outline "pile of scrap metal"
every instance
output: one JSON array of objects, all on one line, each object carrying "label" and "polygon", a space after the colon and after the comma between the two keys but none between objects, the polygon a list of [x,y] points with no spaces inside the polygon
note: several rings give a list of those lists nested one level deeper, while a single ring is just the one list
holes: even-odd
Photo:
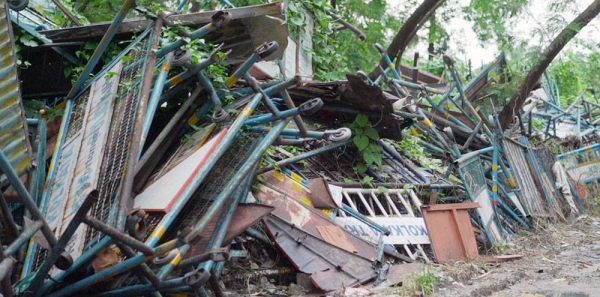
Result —
[{"label": "pile of scrap metal", "polygon": [[[124,296],[181,293],[223,296],[223,283],[247,271],[256,275],[297,273],[308,278],[307,287],[321,293],[385,279],[389,267],[419,260],[441,262],[478,259],[478,240],[483,247],[497,245],[520,227],[531,228],[545,220],[563,220],[571,214],[583,211],[575,185],[547,147],[533,147],[525,137],[513,139],[499,129],[495,118],[472,105],[486,100],[483,91],[494,83],[491,72],[502,68],[505,59],[502,55],[464,86],[451,58],[443,57],[452,83],[440,89],[441,79],[409,67],[401,75],[385,55],[389,67],[372,80],[363,73],[348,76],[348,81],[316,83],[303,81],[296,75],[280,81],[265,73],[261,60],[279,59],[289,52],[287,27],[281,24],[285,7],[280,3],[144,19],[123,20],[135,1],[127,0],[111,24],[55,29],[39,22],[27,8],[18,13],[32,16],[21,20],[6,9],[0,18],[2,67],[0,80],[5,87],[0,99],[4,119],[0,141],[2,244],[0,268],[1,292],[4,296],[69,296],[85,294],[96,296]],[[73,52],[62,47],[94,37],[103,37],[79,77],[65,93],[64,82],[36,84],[40,70],[57,64],[42,62],[24,71],[19,85],[10,21],[49,46],[41,46],[42,56],[71,60]],[[343,127],[359,114],[369,117],[381,139],[369,131],[369,140],[382,157],[380,166],[369,166],[363,174],[353,170],[360,157],[349,128]],[[20,94],[28,98],[52,98],[54,107],[65,109],[55,134],[48,129],[45,118],[26,119]],[[199,37],[221,45],[205,59],[194,59],[185,42]],[[102,68],[97,64],[110,43],[139,30],[132,42]],[[163,28],[188,21],[196,31],[177,30],[182,37],[168,44],[159,39]],[[229,63],[230,73],[221,88],[206,72],[215,63]],[[401,142],[408,141],[425,152],[421,155],[414,155]],[[265,255],[267,249],[285,257]],[[226,62],[219,51],[228,51]],[[268,36],[260,31],[270,27]]]}]

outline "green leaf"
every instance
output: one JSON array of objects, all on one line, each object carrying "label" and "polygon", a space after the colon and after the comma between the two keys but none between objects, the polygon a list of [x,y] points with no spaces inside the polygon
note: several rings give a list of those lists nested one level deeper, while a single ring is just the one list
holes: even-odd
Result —
[{"label": "green leaf", "polygon": [[364,164],[362,163],[358,163],[360,164],[357,164],[356,168],[357,172],[361,173],[361,174],[365,173],[368,169],[368,167]]},{"label": "green leaf", "polygon": [[360,151],[362,151],[366,149],[369,145],[369,138],[366,136],[362,135],[358,135],[353,138],[354,145],[355,144],[359,150]]},{"label": "green leaf", "polygon": [[367,125],[368,121],[368,117],[362,114],[358,114],[355,120],[355,122],[359,127],[363,127]]},{"label": "green leaf", "polygon": [[367,184],[372,182],[374,179],[373,177],[369,176],[365,176],[362,181],[363,184]]},{"label": "green leaf", "polygon": [[365,135],[369,137],[370,139],[374,140],[378,140],[380,139],[378,134],[377,130],[372,127],[368,127],[365,131]]},{"label": "green leaf", "polygon": [[380,186],[378,186],[377,190],[381,193],[388,193],[389,191],[386,187]]},{"label": "green leaf", "polygon": [[405,184],[403,187],[404,190],[410,190],[414,188],[414,185],[410,184]]},{"label": "green leaf", "polygon": [[295,16],[289,19],[291,23],[297,26],[301,26],[303,23],[303,21],[301,17]]}]

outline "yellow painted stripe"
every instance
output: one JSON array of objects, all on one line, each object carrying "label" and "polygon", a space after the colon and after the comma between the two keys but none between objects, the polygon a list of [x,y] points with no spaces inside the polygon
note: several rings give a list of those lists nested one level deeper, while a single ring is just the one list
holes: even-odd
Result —
[{"label": "yellow painted stripe", "polygon": [[418,135],[418,131],[414,128],[411,128],[411,132],[413,136],[417,136]]},{"label": "yellow painted stripe", "polygon": [[214,25],[211,23],[209,23],[205,25],[205,28],[208,29],[213,29]]},{"label": "yellow painted stripe", "polygon": [[304,204],[308,206],[312,206],[312,201],[307,197],[303,195],[304,196],[300,196],[299,200]]},{"label": "yellow painted stripe", "polygon": [[234,75],[236,74],[232,74],[226,81],[227,82],[225,82],[228,87],[232,87],[238,80],[238,78]]},{"label": "yellow painted stripe", "polygon": [[247,107],[245,108],[244,108],[240,114],[240,116],[242,116],[249,117],[252,113],[253,110],[251,108]]},{"label": "yellow painted stripe", "polygon": [[592,147],[590,146],[589,146],[585,148],[586,152],[591,152],[592,151]]},{"label": "yellow painted stripe", "polygon": [[393,70],[395,70],[395,64],[393,63],[390,64],[390,69]]},{"label": "yellow painted stripe", "polygon": [[167,62],[164,62],[161,69],[163,71],[169,71],[171,67],[171,63]]},{"label": "yellow painted stripe", "polygon": [[159,239],[167,232],[167,228],[164,227],[166,226],[159,226],[153,231],[151,236],[156,238]]},{"label": "yellow painted stripe", "polygon": [[285,179],[285,175],[278,171],[274,171],[273,176],[275,178],[279,180],[279,181],[283,181]]},{"label": "yellow painted stripe", "polygon": [[178,252],[177,256],[171,261],[171,265],[176,266],[178,266],[182,259],[182,257],[181,252]]},{"label": "yellow painted stripe", "polygon": [[497,192],[498,190],[498,186],[492,186],[492,190],[493,192]]},{"label": "yellow painted stripe", "polygon": [[294,172],[292,172],[290,176],[293,180],[299,182],[297,183],[301,183],[305,180],[301,176]]},{"label": "yellow painted stripe", "polygon": [[182,82],[183,81],[183,77],[180,75],[176,75],[176,76],[170,79],[169,79],[168,83],[172,86],[176,85]]},{"label": "yellow painted stripe", "polygon": [[511,187],[516,188],[516,184],[515,180],[511,177],[510,176],[507,180],[510,186],[513,186]]},{"label": "yellow painted stripe", "polygon": [[198,124],[199,118],[195,115],[194,115],[188,120],[188,124],[191,125],[196,125],[197,122]]},{"label": "yellow painted stripe", "polygon": [[423,120],[423,123],[429,128],[431,128],[433,126],[432,122],[428,119],[427,118]]},{"label": "yellow painted stripe", "polygon": [[491,166],[491,167],[493,171],[495,171],[499,169],[498,165],[494,164]]},{"label": "yellow painted stripe", "polygon": [[447,120],[448,119],[450,118],[450,114],[449,113],[445,113],[444,116]]},{"label": "yellow painted stripe", "polygon": [[298,183],[294,181],[292,181],[291,184],[292,187],[296,190],[300,192],[303,192],[304,188]]}]

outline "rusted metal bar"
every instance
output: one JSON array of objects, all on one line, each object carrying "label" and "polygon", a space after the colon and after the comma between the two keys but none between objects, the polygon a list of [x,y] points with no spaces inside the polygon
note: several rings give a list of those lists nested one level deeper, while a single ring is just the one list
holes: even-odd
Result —
[{"label": "rusted metal bar", "polygon": [[176,113],[155,139],[150,146],[144,153],[139,161],[136,165],[134,184],[134,191],[139,191],[160,160],[160,156],[162,156],[178,133],[175,133],[184,123],[181,118],[188,118],[192,113],[190,107],[196,100],[203,89],[202,87],[196,87],[188,99],[184,102]]},{"label": "rusted metal bar", "polygon": [[[99,197],[99,191],[93,190],[88,193],[81,206],[67,226],[67,227],[56,244],[54,245],[52,250],[41,266],[38,269],[28,288],[31,289],[25,292],[24,296],[40,296],[42,292],[39,290],[43,281],[53,265],[58,261],[64,249],[67,245],[72,236],[80,225],[82,219]],[[66,259],[60,259],[63,263]],[[71,266],[72,260],[71,261],[68,266]],[[63,266],[62,264],[56,266]]]},{"label": "rusted metal bar", "polygon": [[0,190],[0,211],[2,218],[2,224],[6,233],[7,238],[12,241],[19,236],[18,228],[15,222],[10,209],[6,201],[4,196]]},{"label": "rusted metal bar", "polygon": [[264,167],[258,170],[257,174],[261,174],[274,169],[276,167],[281,167],[290,164],[324,153],[344,146],[348,144],[349,140],[341,142],[332,144],[310,151],[296,156],[279,161],[275,164]]},{"label": "rusted metal bar", "polygon": [[[148,50],[147,55],[147,62],[144,66],[143,73],[143,77],[140,94],[141,99],[138,104],[135,122],[133,128],[132,137],[133,141],[141,141],[144,136],[143,132],[145,119],[152,82],[153,72],[157,57],[156,52],[160,39],[162,24],[161,20],[157,20],[154,26],[152,34],[150,35],[151,41],[151,45]],[[118,195],[120,196],[117,218],[115,228],[119,230],[124,230],[125,225],[128,212],[132,205],[133,197],[133,185],[135,174],[135,167],[139,159],[142,148],[138,145],[131,145],[129,152],[130,156],[127,161],[121,188]]]},{"label": "rusted metal bar", "polygon": [[151,255],[155,253],[154,248],[150,247],[130,236],[125,234],[117,229],[116,229],[93,217],[89,216],[82,217],[82,222],[88,225],[93,228],[98,230],[118,241],[122,243],[138,250],[146,255]]},{"label": "rusted metal bar", "polygon": [[9,161],[3,152],[0,149],[0,170],[4,173],[19,196],[26,209],[30,212],[31,216],[37,221],[43,222],[42,232],[51,247],[57,244],[57,240],[54,234],[48,225],[46,220],[39,210],[37,204],[33,200],[30,194],[21,181],[19,177],[12,167]]}]

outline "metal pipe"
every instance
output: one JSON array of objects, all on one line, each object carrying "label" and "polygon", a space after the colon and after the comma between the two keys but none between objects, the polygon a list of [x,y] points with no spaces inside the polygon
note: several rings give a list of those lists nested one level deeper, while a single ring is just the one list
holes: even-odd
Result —
[{"label": "metal pipe", "polygon": [[12,213],[6,201],[2,191],[0,191],[0,211],[2,218],[2,224],[6,233],[6,236],[11,242],[19,236],[19,232],[18,227],[12,215]]},{"label": "metal pipe", "polygon": [[460,164],[465,162],[474,157],[476,157],[482,154],[488,153],[493,151],[494,149],[493,145],[492,147],[489,147],[485,148],[475,151],[470,152],[465,154],[462,154],[459,158],[454,161],[455,164]]},{"label": "metal pipe", "polygon": [[[300,131],[302,136],[306,136],[307,132],[308,134],[308,128],[307,130],[306,126],[303,121],[301,116],[298,115],[293,117],[293,119],[296,125]],[[296,107],[294,103],[287,90],[284,90],[280,92],[280,94],[286,105],[289,109],[292,109]]]},{"label": "metal pipe", "polygon": [[155,253],[154,249],[146,245],[142,242],[118,230],[91,216],[86,216],[81,219],[83,223],[84,223],[93,228],[98,230],[114,239],[115,240],[138,250],[147,256]]},{"label": "metal pipe", "polygon": [[28,287],[30,290],[25,291],[25,296],[33,296],[37,297],[41,295],[41,286],[47,274],[59,258],[64,249],[81,223],[81,220],[89,210],[99,197],[99,192],[96,190],[91,190],[86,196],[80,208],[78,209],[73,218],[69,223],[60,238],[55,244],[45,260],[37,270],[35,275],[31,281]]},{"label": "metal pipe", "polygon": [[[173,54],[169,53],[166,58],[162,65],[161,69],[154,83],[154,87],[151,92],[146,111],[145,118],[143,122],[142,133],[139,145],[139,153],[137,159],[139,160],[143,148],[152,123],[153,121],[156,110],[158,107],[158,103],[168,74],[170,70]],[[153,68],[149,71],[152,72]]]},{"label": "metal pipe", "polygon": [[[136,190],[146,179],[151,173],[154,166],[148,168],[147,165],[151,161],[157,164],[159,157],[155,155],[159,148],[165,145],[166,138],[171,138],[175,135],[174,130],[176,127],[181,125],[181,120],[188,112],[190,107],[196,100],[203,89],[202,87],[197,87],[192,93],[188,99],[184,102],[176,113],[162,130],[161,132],[155,139],[147,150],[143,154],[136,165],[135,173],[136,179],[134,190]],[[139,177],[140,173],[146,175],[145,177]],[[167,142],[171,144],[171,141]]]},{"label": "metal pipe", "polygon": [[342,207],[343,211],[347,213],[351,216],[372,228],[373,228],[378,231],[382,234],[389,237],[390,233],[391,233],[389,229],[373,221],[369,218],[360,213],[352,208],[346,204],[343,204]]},{"label": "metal pipe", "polygon": [[[164,232],[163,228],[166,229],[175,219],[177,215],[183,208],[190,197],[195,190],[208,174],[209,172],[226,150],[233,142],[238,132],[242,127],[247,119],[259,103],[262,97],[262,94],[256,94],[244,109],[237,117],[233,123],[229,128],[227,133],[221,141],[219,146],[208,160],[176,202],[170,212],[168,212],[148,239],[146,243],[151,246],[157,244]],[[295,79],[291,79],[271,87],[265,91],[266,93],[270,89],[274,92],[278,91],[282,88],[287,88],[295,83]]]},{"label": "metal pipe", "polygon": [[231,21],[231,17],[228,12],[218,11],[212,16],[212,21],[198,29],[190,33],[189,34],[189,38],[181,38],[171,43],[164,46],[157,52],[157,56],[160,58],[166,55],[176,49],[187,44],[189,39],[189,41],[200,38],[216,30],[221,27],[227,25]]},{"label": "metal pipe", "polygon": [[[99,297],[128,296],[140,296],[157,291],[160,291],[165,289],[178,288],[186,286],[182,288],[190,288],[185,283],[185,277],[178,277],[161,282],[159,287],[157,288],[152,284],[137,285],[129,286],[124,287],[94,295],[95,297]],[[53,294],[48,295],[48,297],[65,296],[67,295],[57,295],[53,293]]]},{"label": "metal pipe", "polygon": [[33,224],[26,229],[4,249],[4,256],[12,256],[16,254],[20,247],[24,244],[43,226],[43,222],[39,221],[35,221]]},{"label": "metal pipe", "polygon": [[30,195],[17,174],[12,167],[9,161],[1,149],[0,152],[0,169],[5,175],[8,180],[21,199],[21,201],[30,213],[34,220],[43,222],[42,232],[44,236],[52,248],[57,244],[57,240],[54,234],[48,225],[47,222]]},{"label": "metal pipe", "polygon": [[[158,19],[154,24],[153,30],[150,36],[149,42],[151,45],[146,52],[147,60],[143,67],[142,72],[143,73],[142,84],[137,95],[140,99],[137,107],[135,120],[131,134],[131,138],[133,142],[140,141],[146,136],[143,133],[144,118],[146,114],[148,103],[148,98],[152,84],[153,73],[157,57],[155,52],[158,47],[162,26],[162,22]],[[115,228],[119,230],[124,230],[126,222],[127,215],[132,206],[133,202],[132,192],[135,173],[135,167],[139,159],[142,148],[138,145],[130,145],[128,151],[129,157],[126,158],[126,165],[123,173],[123,178],[119,186],[117,196],[120,197],[117,211]]]},{"label": "metal pipe", "polygon": [[[230,194],[243,180],[258,162],[266,150],[283,129],[289,120],[290,119],[281,121],[274,125],[272,129],[265,136],[261,143],[260,147],[254,150],[245,162],[227,184],[222,192],[218,195],[205,213],[195,224],[191,233],[186,236],[185,242],[189,242],[203,230],[209,222],[222,207]],[[160,279],[165,279],[168,275],[179,263],[179,259],[174,259],[172,262],[162,267],[158,275]],[[188,243],[180,248],[180,255],[185,256],[188,251],[191,247]],[[220,245],[225,234],[223,234],[215,240],[215,245]],[[260,93],[255,97],[261,98]]]},{"label": "metal pipe", "polygon": [[248,228],[243,232],[247,235],[269,246],[273,246],[273,243],[268,237],[252,228]]},{"label": "metal pipe", "polygon": [[276,162],[274,165],[270,165],[262,168],[257,171],[257,174],[261,174],[272,170],[276,167],[280,167],[297,162],[301,160],[307,159],[326,152],[333,150],[346,145],[351,141],[349,140],[341,142],[330,144],[326,146],[315,149],[308,152]]},{"label": "metal pipe", "polygon": [[73,85],[66,97],[68,99],[72,99],[80,90],[86,81],[88,80],[89,76],[95,67],[116,33],[120,25],[126,16],[131,7],[135,5],[135,0],[125,0],[120,10],[111,23],[103,37],[91,56],[82,73]]},{"label": "metal pipe", "polygon": [[100,251],[112,244],[112,239],[109,237],[103,237],[99,242],[83,253],[80,257],[76,259],[71,267],[67,270],[61,272],[54,276],[52,282],[47,282],[43,283],[40,289],[41,294],[46,292],[54,285],[61,282],[68,276],[72,273],[79,270],[85,265],[93,260]]}]

